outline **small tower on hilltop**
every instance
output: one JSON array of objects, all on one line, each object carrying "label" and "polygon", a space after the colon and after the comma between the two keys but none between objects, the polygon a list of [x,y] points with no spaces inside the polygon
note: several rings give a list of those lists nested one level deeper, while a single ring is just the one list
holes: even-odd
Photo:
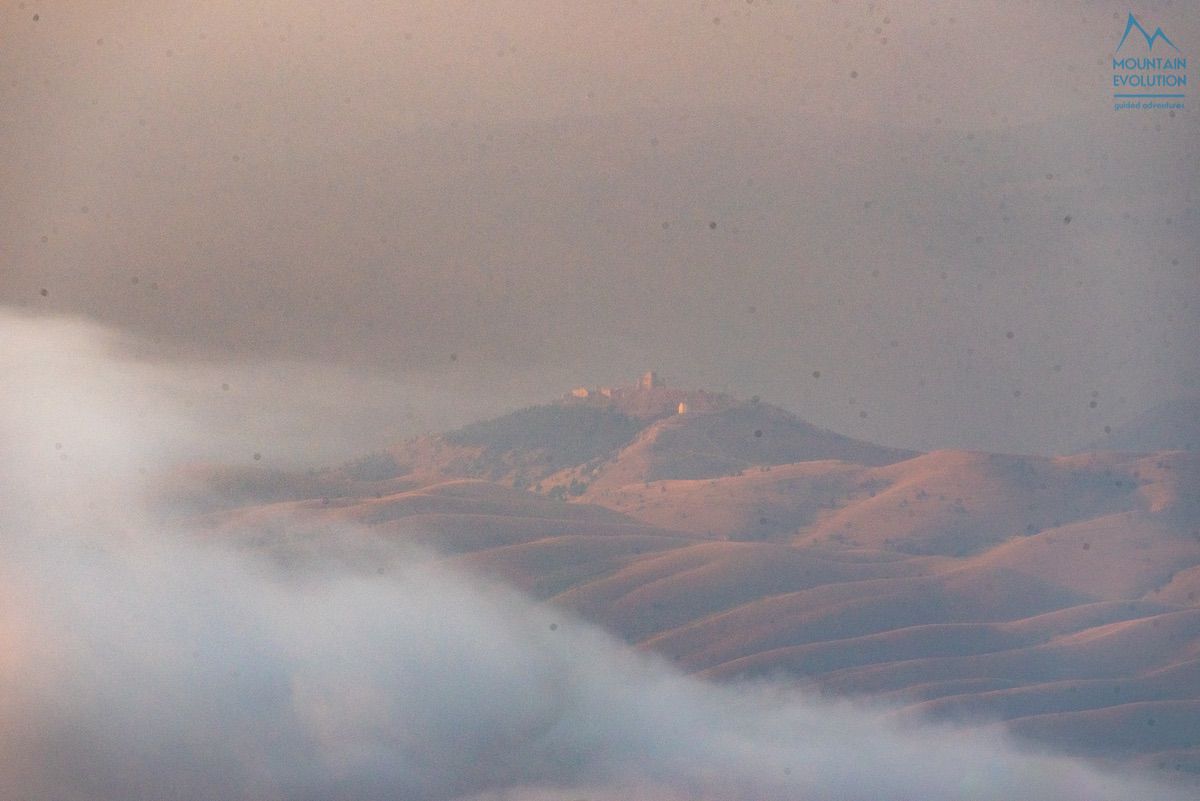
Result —
[{"label": "small tower on hilltop", "polygon": [[638,389],[650,389],[664,387],[664,384],[653,369],[644,373],[641,378],[638,385]]}]

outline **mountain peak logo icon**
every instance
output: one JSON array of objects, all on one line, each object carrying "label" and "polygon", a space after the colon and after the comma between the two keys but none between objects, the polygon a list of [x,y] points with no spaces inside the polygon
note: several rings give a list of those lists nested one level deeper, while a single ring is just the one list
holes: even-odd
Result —
[{"label": "mountain peak logo icon", "polygon": [[1166,36],[1161,27],[1157,27],[1152,35],[1146,31],[1131,11],[1128,17],[1126,28],[1116,49],[1118,52],[1125,42],[1131,31],[1136,30],[1143,36],[1147,44],[1148,48],[1152,51],[1155,41],[1160,39],[1178,52],[1179,48]]}]

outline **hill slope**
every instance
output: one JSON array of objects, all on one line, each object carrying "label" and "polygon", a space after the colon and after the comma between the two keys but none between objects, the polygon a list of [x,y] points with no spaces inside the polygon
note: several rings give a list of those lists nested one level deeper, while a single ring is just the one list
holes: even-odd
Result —
[{"label": "hill slope", "polygon": [[[873,697],[899,705],[904,715],[999,724],[1024,738],[1100,759],[1138,762],[1200,777],[1200,735],[1193,721],[1200,688],[1200,453],[1176,451],[1143,456],[1110,452],[1051,458],[950,451],[914,455],[859,442],[815,428],[770,405],[656,390],[618,402],[590,397],[534,408],[442,436],[422,438],[300,483],[266,503],[247,502],[202,516],[214,534],[283,552],[303,546],[348,553],[365,569],[384,569],[397,542],[434,546],[448,563],[505,581],[605,626],[634,645],[667,656],[683,668],[718,681],[776,675],[820,692]],[[380,534],[369,553],[348,523]],[[679,397],[701,398],[701,411],[678,412]],[[298,497],[317,486],[322,497]]]}]

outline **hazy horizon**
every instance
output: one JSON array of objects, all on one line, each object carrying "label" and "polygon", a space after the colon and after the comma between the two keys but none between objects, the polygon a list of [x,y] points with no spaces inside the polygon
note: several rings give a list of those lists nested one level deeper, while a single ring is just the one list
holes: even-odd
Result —
[{"label": "hazy horizon", "polygon": [[[36,315],[78,315],[114,329],[135,352],[209,377],[193,402],[219,409],[252,383],[255,402],[283,409],[316,431],[358,418],[357,442],[433,430],[552,398],[573,384],[622,383],[653,367],[674,384],[763,397],[819,425],[887,445],[1048,453],[1075,450],[1159,402],[1197,393],[1197,131],[1193,113],[1113,111],[1107,65],[1128,11],[1111,3],[716,3],[604,6],[437,4],[217,4],[109,2],[77,6],[5,5],[1,98],[6,194],[0,218],[0,304]],[[1196,19],[1169,2],[1137,9],[1181,44],[1199,41]],[[280,364],[302,365],[304,393]]]}]

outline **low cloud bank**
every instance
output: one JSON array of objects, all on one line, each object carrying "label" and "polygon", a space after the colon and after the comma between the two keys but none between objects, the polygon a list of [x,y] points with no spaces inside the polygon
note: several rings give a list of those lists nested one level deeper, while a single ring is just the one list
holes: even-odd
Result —
[{"label": "low cloud bank", "polygon": [[754,800],[993,799],[1115,801],[1183,798],[1172,789],[1102,774],[1077,761],[1021,755],[993,732],[897,728],[869,710],[807,698],[775,685],[716,686],[688,678],[657,660],[631,652],[602,632],[505,588],[444,569],[434,557],[350,531],[337,541],[381,550],[380,569],[364,569],[362,561],[312,551],[287,562],[214,542],[146,512],[139,489],[172,441],[197,435],[187,417],[155,394],[155,380],[112,356],[112,343],[84,325],[0,316],[0,402],[0,720],[0,798],[70,801],[403,799],[407,800],[702,799]]}]

